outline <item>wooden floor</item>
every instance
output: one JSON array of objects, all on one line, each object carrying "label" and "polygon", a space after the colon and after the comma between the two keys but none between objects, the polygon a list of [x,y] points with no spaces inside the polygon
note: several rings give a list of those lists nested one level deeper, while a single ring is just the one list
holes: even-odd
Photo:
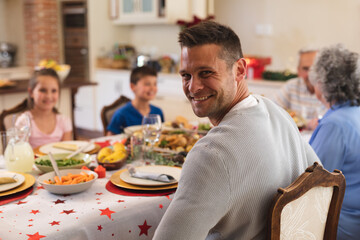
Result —
[{"label": "wooden floor", "polygon": [[87,130],[87,129],[76,128],[75,130],[76,136],[76,140],[87,140],[95,138],[101,137],[103,136],[103,132]]}]

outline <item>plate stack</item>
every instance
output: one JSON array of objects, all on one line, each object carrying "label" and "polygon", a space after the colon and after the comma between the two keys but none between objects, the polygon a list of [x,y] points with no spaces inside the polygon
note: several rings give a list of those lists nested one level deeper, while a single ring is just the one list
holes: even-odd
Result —
[{"label": "plate stack", "polygon": [[181,172],[181,168],[177,167],[166,166],[158,165],[153,165],[149,166],[143,166],[135,168],[136,172],[141,172],[159,174],[165,174],[170,175],[176,180],[169,182],[163,182],[146,179],[132,177],[128,170],[129,169],[124,169],[117,172],[112,175],[110,179],[111,183],[118,187],[130,190],[153,191],[165,190],[169,190],[176,189],[179,181]]},{"label": "plate stack", "polygon": [[35,179],[32,175],[24,173],[10,172],[5,171],[7,172],[0,172],[0,180],[4,180],[4,182],[6,182],[10,179],[12,179],[11,182],[7,183],[0,184],[0,205],[4,204],[13,200],[19,199],[24,197],[31,193],[32,189],[32,187],[35,183]]}]

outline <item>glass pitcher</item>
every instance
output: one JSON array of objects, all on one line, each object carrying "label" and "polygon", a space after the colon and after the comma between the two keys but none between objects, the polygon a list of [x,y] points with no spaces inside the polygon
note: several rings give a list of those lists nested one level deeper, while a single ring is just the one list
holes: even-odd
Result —
[{"label": "glass pitcher", "polygon": [[10,129],[6,132],[8,139],[8,143],[6,147],[4,155],[6,166],[9,171],[22,172],[31,172],[35,159],[33,150],[31,146],[28,141],[30,134],[30,120],[26,119],[22,124],[17,126]]}]

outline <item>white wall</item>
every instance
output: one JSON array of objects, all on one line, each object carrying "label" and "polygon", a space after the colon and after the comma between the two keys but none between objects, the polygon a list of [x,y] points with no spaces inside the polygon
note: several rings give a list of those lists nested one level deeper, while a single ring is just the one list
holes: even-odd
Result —
[{"label": "white wall", "polygon": [[110,51],[115,43],[130,43],[130,31],[131,27],[120,27],[113,24],[112,23],[109,17],[109,1],[88,0],[88,29],[89,43],[90,77],[91,81],[94,81],[94,74],[96,63],[96,58],[101,55],[105,51]]},{"label": "white wall", "polygon": [[[323,46],[340,42],[344,43],[346,47],[354,51],[360,52],[360,0],[258,0],[254,1],[250,0],[215,0],[215,10],[216,20],[233,28],[240,36],[245,54],[268,56],[272,57],[273,62],[269,69],[285,70],[285,68],[296,69],[297,59],[297,50],[305,46]],[[274,33],[270,36],[258,36],[254,33],[256,24],[270,24]]]}]

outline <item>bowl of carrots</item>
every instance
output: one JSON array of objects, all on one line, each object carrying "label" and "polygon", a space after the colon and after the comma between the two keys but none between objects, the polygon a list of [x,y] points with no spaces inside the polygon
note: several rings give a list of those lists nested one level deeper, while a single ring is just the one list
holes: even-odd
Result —
[{"label": "bowl of carrots", "polygon": [[65,170],[59,170],[61,177],[56,176],[54,172],[49,172],[38,177],[37,181],[48,191],[55,194],[69,194],[78,193],[86,190],[91,187],[98,177],[97,173],[89,170],[79,169],[69,169]]}]

